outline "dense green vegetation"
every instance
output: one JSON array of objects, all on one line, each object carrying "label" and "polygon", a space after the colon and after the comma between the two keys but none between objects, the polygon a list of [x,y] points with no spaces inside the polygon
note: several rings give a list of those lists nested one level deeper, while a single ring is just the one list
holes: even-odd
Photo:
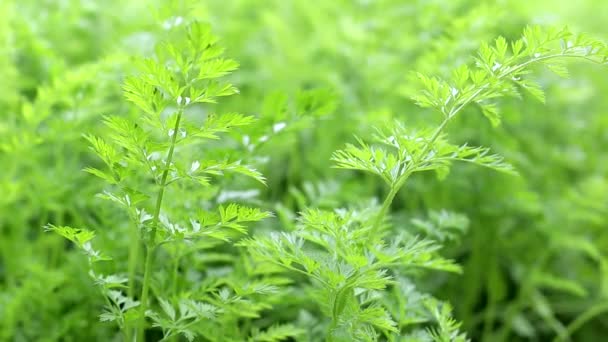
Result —
[{"label": "dense green vegetation", "polygon": [[325,1],[292,0],[166,1],[2,0],[0,8],[0,341],[602,341],[608,334],[608,152],[608,30],[602,20],[608,13],[602,2],[433,0]]}]

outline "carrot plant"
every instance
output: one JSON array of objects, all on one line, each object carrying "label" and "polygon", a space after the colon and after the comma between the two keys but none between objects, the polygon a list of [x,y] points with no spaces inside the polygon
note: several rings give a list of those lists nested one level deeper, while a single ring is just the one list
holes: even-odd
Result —
[{"label": "carrot plant", "polygon": [[[261,263],[258,267],[278,266],[311,280],[308,294],[328,321],[318,323],[325,327],[320,336],[329,341],[425,339],[466,341],[466,336],[458,331],[459,324],[451,318],[451,307],[426,294],[415,294],[423,298],[410,307],[390,306],[392,299],[404,304],[411,300],[415,286],[401,293],[416,276],[413,268],[460,272],[459,266],[439,255],[440,242],[433,238],[421,238],[400,226],[388,224],[387,219],[392,201],[413,173],[435,171],[442,179],[454,161],[468,162],[515,175],[514,168],[486,148],[450,144],[444,132],[446,125],[468,105],[477,105],[494,126],[500,121],[495,98],[518,95],[521,89],[544,101],[541,88],[526,76],[534,64],[544,64],[560,75],[565,73],[564,59],[577,58],[606,63],[605,47],[600,42],[562,30],[544,32],[535,27],[526,30],[522,38],[509,44],[504,38],[498,38],[493,45],[482,45],[472,67],[461,65],[448,80],[418,74],[423,89],[415,99],[421,107],[429,107],[442,114],[442,120],[435,129],[410,129],[398,121],[377,132],[373,145],[360,141],[334,153],[333,159],[337,168],[366,171],[379,176],[390,189],[381,205],[329,211],[310,208],[301,213],[295,230],[242,240],[238,245],[247,247]],[[97,273],[93,264],[110,259],[92,247],[93,232],[85,229],[50,225],[46,227],[74,242],[89,256],[91,275],[100,286],[107,303],[101,320],[116,322],[128,339],[144,340],[148,318],[153,326],[161,328],[164,340],[181,333],[191,341],[198,335],[214,341],[227,335],[202,329],[223,314],[234,324],[239,313],[225,306],[242,297],[231,297],[230,288],[212,288],[197,296],[177,287],[183,256],[210,248],[196,245],[198,241],[213,246],[244,232],[244,223],[267,218],[271,213],[236,205],[219,206],[217,212],[204,211],[193,219],[188,212],[180,212],[174,204],[165,212],[164,195],[174,183],[189,182],[208,187],[212,177],[234,172],[265,182],[260,173],[238,161],[189,160],[205,139],[218,139],[220,134],[251,123],[254,117],[239,114],[207,115],[197,127],[187,120],[194,105],[214,103],[220,97],[237,93],[233,85],[216,80],[236,69],[236,62],[222,57],[208,26],[194,22],[181,34],[184,38],[158,44],[155,58],[140,60],[137,64],[140,74],[124,81],[125,97],[142,111],[137,121],[111,116],[104,119],[110,129],[109,140],[93,136],[86,136],[94,150],[105,163],[107,170],[88,168],[84,170],[105,180],[112,188],[100,196],[125,207],[131,220],[131,244],[126,275]],[[170,258],[168,286],[159,285],[152,301],[150,294],[158,249],[164,249]],[[448,213],[441,224],[421,223],[423,227],[465,229],[466,221]],[[293,326],[283,326],[282,331],[268,330],[281,338],[300,335],[303,331]],[[438,321],[437,327],[417,329],[417,323]],[[141,277],[138,282],[140,246],[144,246]],[[271,282],[256,290],[261,294],[276,285]]]},{"label": "carrot plant", "polygon": [[[435,171],[441,179],[446,176],[452,163],[459,161],[475,164],[511,174],[516,174],[512,166],[486,148],[450,144],[443,129],[468,105],[477,105],[494,126],[501,122],[495,99],[505,96],[520,96],[521,89],[527,91],[540,100],[544,101],[543,91],[528,76],[534,64],[543,64],[562,76],[566,71],[563,62],[572,57],[603,64],[608,61],[605,44],[583,36],[575,36],[567,30],[550,30],[546,32],[535,26],[525,30],[522,38],[511,43],[500,37],[491,45],[482,45],[472,66],[463,65],[453,71],[451,79],[445,80],[418,74],[423,90],[414,98],[421,107],[429,107],[442,115],[442,122],[434,129],[409,129],[399,122],[394,123],[384,130],[379,130],[372,146],[359,139],[358,145],[348,145],[345,149],[337,151],[332,158],[338,168],[365,171],[380,177],[390,189],[378,210],[373,206],[363,209],[337,209],[333,211],[306,210],[300,215],[298,228],[292,232],[277,232],[268,237],[251,239],[242,243],[265,261],[306,276],[311,282],[315,299],[323,314],[328,317],[326,336],[327,341],[377,340],[381,338],[393,341],[405,339],[424,339],[419,331],[412,335],[402,335],[412,324],[429,321],[428,317],[408,318],[400,321],[397,313],[404,308],[396,308],[395,316],[390,314],[383,303],[400,299],[398,303],[408,303],[397,290],[396,298],[384,299],[387,289],[397,284],[394,279],[414,268],[422,268],[458,272],[461,268],[436,254],[441,247],[438,239],[420,239],[400,225],[390,228],[386,221],[393,200],[412,174],[424,171]],[[449,306],[428,297],[423,303],[439,323],[438,328],[427,329],[427,336],[437,341],[466,341],[465,335],[458,332],[458,324],[451,319]],[[455,220],[451,223],[440,225],[426,224],[433,228],[464,227],[463,220]],[[420,310],[406,306],[406,310]]]},{"label": "carrot plant", "polygon": [[[100,287],[107,303],[99,319],[115,322],[123,332],[126,340],[143,340],[150,320],[153,326],[162,328],[164,340],[181,333],[191,341],[196,334],[220,336],[219,332],[208,331],[202,334],[202,327],[228,309],[219,306],[239,305],[240,301],[227,288],[216,292],[209,288],[208,299],[187,294],[191,290],[178,288],[178,279],[183,258],[200,250],[213,248],[246,231],[246,222],[256,222],[271,215],[267,212],[234,204],[221,205],[216,208],[201,208],[196,196],[180,204],[198,211],[196,215],[178,209],[180,205],[166,204],[166,194],[174,188],[182,196],[195,189],[190,185],[177,188],[179,183],[188,183],[204,187],[209,186],[214,178],[229,173],[243,174],[264,184],[264,177],[254,169],[237,160],[222,160],[202,159],[204,141],[219,139],[221,134],[249,124],[253,121],[253,117],[235,113],[219,114],[196,111],[196,106],[214,104],[219,98],[236,94],[237,90],[231,83],[218,80],[238,67],[235,61],[221,57],[223,49],[219,46],[208,25],[195,22],[172,33],[176,39],[158,44],[154,58],[139,59],[136,63],[140,74],[126,78],[123,86],[126,99],[136,105],[140,115],[133,119],[117,116],[105,116],[104,121],[110,130],[107,137],[85,136],[94,151],[105,164],[105,169],[87,167],[85,171],[103,179],[110,186],[99,196],[122,206],[130,218],[128,268],[119,273],[106,275],[96,270],[95,265],[110,258],[92,247],[94,232],[86,229],[63,226],[47,225],[47,229],[55,232],[74,242],[88,257],[93,279]],[[167,284],[153,286],[154,274],[160,271],[171,274]],[[158,264],[158,255],[161,248],[172,261]],[[229,320],[249,313],[234,310]],[[151,288],[155,288],[155,295],[151,296]],[[198,325],[196,331],[189,328]]]},{"label": "carrot plant", "polygon": [[544,0],[488,3],[468,0],[404,1],[206,0],[60,1],[4,0],[0,4],[0,177],[0,341],[477,341],[600,340],[606,333],[608,305],[607,161],[605,101],[607,51],[605,43],[570,31],[543,28],[568,26],[606,38],[597,0],[549,3]]}]

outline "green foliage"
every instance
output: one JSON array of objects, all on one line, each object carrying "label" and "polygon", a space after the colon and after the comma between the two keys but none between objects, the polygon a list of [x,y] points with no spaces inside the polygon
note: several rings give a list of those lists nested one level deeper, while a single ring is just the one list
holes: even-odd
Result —
[{"label": "green foliage", "polygon": [[[465,0],[404,3],[400,1],[197,1],[193,0],[106,2],[6,0],[0,4],[0,165],[0,303],[0,340],[5,341],[470,341],[598,340],[605,336],[608,301],[607,166],[606,105],[608,50],[600,6],[593,0],[576,3],[514,0],[492,3]],[[600,40],[574,32],[589,31]]]},{"label": "green foliage", "polygon": [[[345,150],[339,150],[334,154],[333,159],[339,168],[367,171],[380,176],[389,186],[393,187],[413,173],[423,171],[434,170],[440,175],[444,175],[453,161],[463,161],[483,166],[503,172],[514,174],[515,172],[512,166],[504,162],[502,157],[489,153],[489,148],[471,147],[466,145],[458,146],[448,143],[443,136],[433,136],[432,132],[425,131],[415,132],[410,132],[396,123],[390,132],[380,132],[376,137],[376,141],[383,146],[375,148],[360,141],[360,146],[348,145]],[[390,151],[385,148],[392,148]]]},{"label": "green foliage", "polygon": [[545,96],[539,84],[525,77],[531,72],[529,68],[535,64],[543,64],[560,76],[567,76],[564,60],[568,58],[579,58],[602,64],[608,63],[606,45],[602,42],[583,35],[575,35],[567,29],[543,31],[539,26],[525,28],[521,38],[508,44],[504,37],[497,38],[493,44],[482,44],[475,59],[475,67],[469,67],[464,64],[454,70],[449,81],[418,74],[424,91],[414,99],[421,107],[429,107],[441,113],[447,121],[455,116],[464,107],[470,104],[477,104],[488,119],[495,126],[500,123],[500,117],[494,99],[505,96],[521,96],[521,89],[526,91],[541,102],[545,102]]},{"label": "green foliage", "polygon": [[[155,308],[149,309],[149,294],[156,250],[165,244],[175,244],[173,251],[179,251],[181,244],[194,242],[200,239],[216,239],[227,242],[236,235],[246,233],[245,223],[259,221],[271,215],[267,212],[234,204],[218,207],[217,213],[204,210],[196,219],[189,215],[180,218],[177,212],[170,216],[162,210],[165,191],[179,181],[190,180],[199,185],[210,186],[212,181],[208,175],[221,176],[228,172],[246,175],[264,184],[264,177],[253,168],[242,164],[240,160],[235,162],[206,160],[196,160],[187,166],[179,159],[178,151],[187,156],[198,156],[191,148],[201,149],[198,140],[220,139],[219,133],[226,133],[237,127],[252,123],[252,117],[235,114],[209,116],[200,128],[188,122],[189,110],[200,103],[216,103],[218,97],[235,94],[237,90],[232,84],[215,80],[236,69],[236,62],[220,57],[222,49],[216,45],[217,40],[212,34],[208,25],[193,21],[183,30],[174,29],[185,38],[158,44],[154,57],[135,62],[140,74],[126,79],[123,87],[125,98],[137,106],[141,114],[135,119],[119,116],[108,116],[103,120],[108,129],[107,138],[85,135],[92,149],[105,164],[105,170],[89,167],[83,169],[113,186],[98,197],[117,203],[125,209],[131,220],[131,244],[128,255],[127,278],[123,278],[128,296],[121,291],[109,289],[107,280],[100,275],[95,275],[101,281],[108,304],[100,320],[117,322],[127,340],[135,337],[143,340],[147,316],[153,321],[152,327],[161,327],[165,339],[180,333],[191,341],[199,333],[188,328],[202,320],[215,318],[218,309],[207,303],[184,299],[179,302],[179,317],[169,301],[160,297],[156,300],[165,315],[158,314]],[[95,233],[86,230],[48,225],[49,229],[74,242],[96,262],[102,259],[89,245]],[[176,266],[164,265],[174,275],[172,296],[181,297],[175,285],[179,271],[180,255],[174,255]],[[142,284],[138,285],[138,273],[140,245],[145,246]],[[140,301],[134,300],[135,290],[141,286]],[[188,226],[183,226],[181,221],[188,222]]]},{"label": "green foliage", "polygon": [[384,334],[397,333],[396,324],[380,304],[380,291],[384,290],[392,283],[390,269],[399,269],[424,268],[455,272],[460,269],[450,261],[442,258],[436,254],[439,246],[430,241],[418,239],[405,234],[385,240],[373,227],[376,210],[372,205],[371,210],[338,210],[331,212],[309,210],[301,214],[298,228],[292,233],[273,232],[269,237],[260,237],[243,241],[241,245],[248,247],[262,262],[276,264],[290,271],[306,275],[317,293],[313,296],[324,315],[331,319],[328,335],[337,340],[344,340],[354,338],[373,339],[378,337],[374,327]]}]

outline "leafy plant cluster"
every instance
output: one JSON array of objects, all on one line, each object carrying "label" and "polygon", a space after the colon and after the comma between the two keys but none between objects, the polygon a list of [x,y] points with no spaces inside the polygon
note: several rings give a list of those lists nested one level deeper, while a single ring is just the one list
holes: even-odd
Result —
[{"label": "leafy plant cluster", "polygon": [[[0,158],[3,164],[0,230],[0,340],[245,341],[448,341],[574,340],[600,338],[606,329],[608,285],[606,169],[603,100],[592,91],[607,86],[598,76],[608,64],[608,48],[603,41],[565,29],[520,24],[529,20],[520,2],[492,5],[463,1],[402,5],[400,1],[368,2],[238,1],[200,3],[176,1],[93,4],[82,2],[4,2],[0,7],[0,77],[7,80],[0,88]],[[27,19],[32,13],[44,13],[38,24]],[[65,37],[75,37],[83,46],[67,44]],[[505,18],[506,28],[497,27],[497,18]]]}]

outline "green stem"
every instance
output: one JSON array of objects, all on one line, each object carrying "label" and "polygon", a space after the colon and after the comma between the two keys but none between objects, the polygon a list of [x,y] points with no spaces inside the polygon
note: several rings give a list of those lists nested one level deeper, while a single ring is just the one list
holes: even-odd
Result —
[{"label": "green stem", "polygon": [[393,186],[385,199],[379,212],[376,218],[373,226],[372,229],[373,232],[377,232],[381,225],[396,195],[397,194],[400,187],[394,186]]},{"label": "green stem", "polygon": [[[434,132],[430,139],[426,143],[422,151],[418,157],[422,157],[428,153],[432,147],[434,143],[439,137],[441,133],[445,128],[451,119],[476,97],[485,89],[485,87],[481,87],[459,105],[448,111],[442,111],[445,117],[444,119]],[[408,171],[401,176],[393,186],[388,194],[374,223],[373,231],[377,231],[385,217],[396,195],[403,186],[411,174],[412,173]],[[421,160],[414,160],[413,163],[416,164]]]},{"label": "green stem", "polygon": [[[141,243],[139,233],[139,226],[137,222],[136,216],[131,214],[130,217],[132,222],[130,244],[128,260],[128,294],[129,298],[134,298],[135,293],[135,289],[136,273],[137,269]],[[131,342],[132,340],[132,332],[133,327],[129,324],[128,326],[126,323],[125,329],[126,341]]]},{"label": "green stem", "polygon": [[574,332],[580,328],[589,321],[595,317],[603,313],[608,311],[608,303],[603,303],[593,306],[584,312],[580,315],[572,322],[568,325],[563,333],[558,335],[553,341],[558,342],[568,340]]},{"label": "green stem", "polygon": [[[411,171],[407,171],[398,178],[396,182],[392,185],[388,195],[385,199],[373,225],[372,231],[377,232],[381,225],[396,195],[406,182],[412,172]],[[449,121],[454,115],[456,112],[454,114],[446,116],[446,117],[440,125],[435,131],[433,135],[427,142],[420,155],[423,156],[428,153],[436,139],[437,139]],[[420,160],[416,160],[412,163],[417,164]]]},{"label": "green stem", "polygon": [[137,266],[139,255],[140,245],[139,226],[134,215],[129,215],[133,223],[131,230],[130,244],[128,260],[128,296],[133,298],[135,290],[135,282]]},{"label": "green stem", "polygon": [[151,225],[151,229],[149,238],[146,244],[144,275],[141,296],[141,314],[139,324],[138,335],[137,342],[144,342],[145,320],[145,313],[147,310],[147,306],[150,282],[150,276],[152,272],[153,261],[155,248],[156,248],[155,241],[156,234],[159,223],[160,213],[170,168],[172,161],[180,123],[183,112],[183,107],[180,106],[171,139],[171,144],[165,163],[165,167],[162,176],[159,192],[157,197],[155,209]]}]

